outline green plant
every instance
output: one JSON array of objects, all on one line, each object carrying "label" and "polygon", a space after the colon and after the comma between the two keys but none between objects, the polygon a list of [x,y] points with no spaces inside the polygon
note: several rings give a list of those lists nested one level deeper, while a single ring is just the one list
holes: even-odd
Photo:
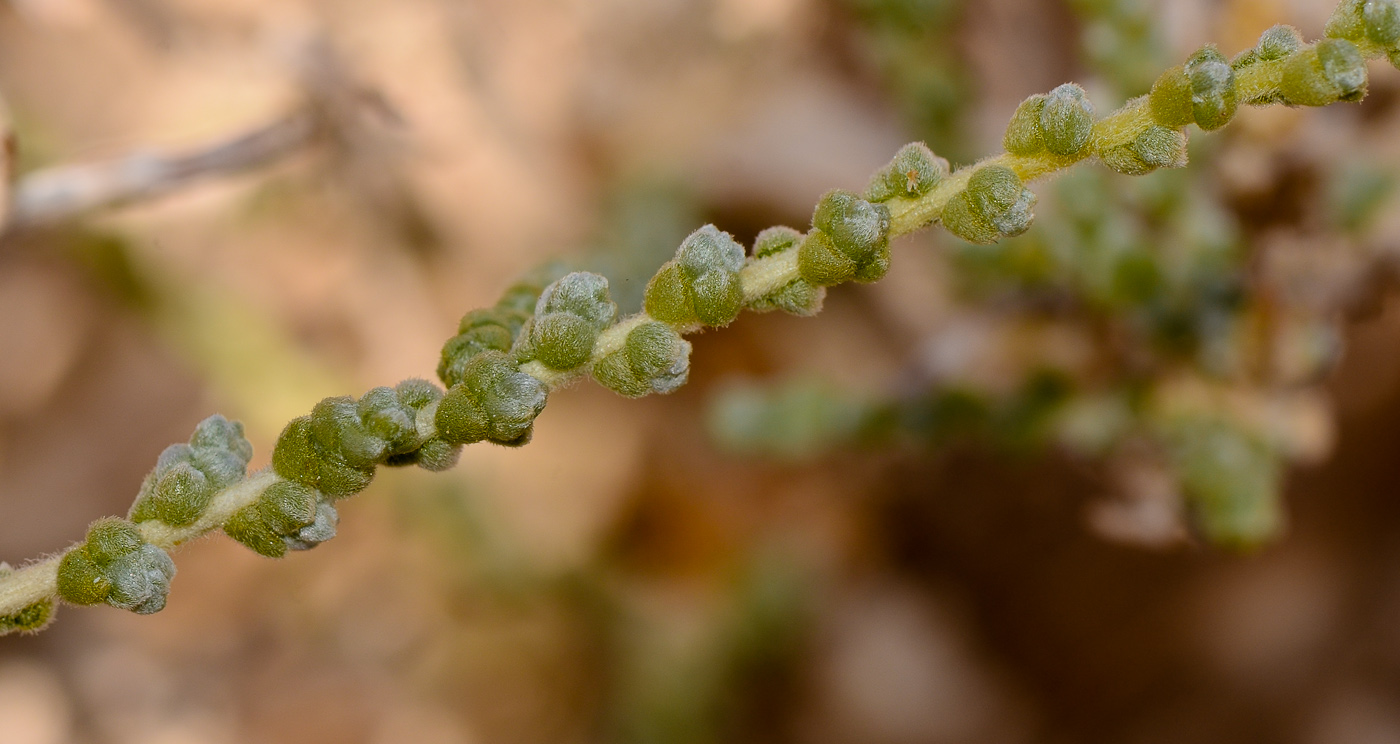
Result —
[{"label": "green plant", "polygon": [[1210,45],[1159,77],[1150,92],[1100,120],[1081,89],[1071,83],[1022,103],[1006,132],[1006,153],[953,172],[923,144],[906,145],[861,194],[834,190],[821,198],[807,233],[776,227],[759,236],[751,256],[728,234],[708,225],[691,234],[646,287],[643,312],[619,320],[605,277],[585,272],[526,280],[510,288],[494,307],[469,313],[444,348],[438,374],[446,389],[420,379],[372,390],[359,398],[329,398],[286,426],[274,448],[271,468],[249,475],[250,447],[239,424],[214,416],[199,425],[188,443],[168,447],[148,476],[127,519],[102,519],[92,525],[85,540],[54,557],[0,575],[0,630],[37,630],[49,621],[56,599],[82,605],[103,603],[145,614],[162,609],[174,567],[166,551],[217,528],[265,556],[313,547],[334,535],[338,502],[366,488],[379,465],[449,469],[464,445],[485,440],[510,447],[526,444],[551,392],[586,376],[627,397],[670,392],[686,380],[691,348],[682,335],[731,323],[744,308],[815,315],[827,287],[851,281],[876,282],[890,270],[890,240],[938,223],[971,243],[990,244],[1028,229],[1036,197],[1024,185],[1093,157],[1117,172],[1133,175],[1186,164],[1186,125],[1214,131],[1228,123],[1241,105],[1321,105],[1363,98],[1367,82],[1366,59],[1385,56],[1400,66],[1400,1],[1345,0],[1328,25],[1328,38],[1307,45],[1293,28],[1277,26],[1232,62]]}]

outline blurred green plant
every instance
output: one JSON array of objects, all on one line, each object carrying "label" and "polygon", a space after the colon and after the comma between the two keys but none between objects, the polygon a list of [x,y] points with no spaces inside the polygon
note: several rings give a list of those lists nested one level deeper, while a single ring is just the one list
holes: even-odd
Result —
[{"label": "blurred green plant", "polygon": [[698,628],[678,639],[675,627],[637,612],[618,611],[613,630],[618,655],[607,740],[630,743],[673,742],[677,744],[734,741],[736,733],[760,727],[772,712],[761,708],[766,699],[781,695],[811,628],[811,600],[807,577],[788,560],[761,553],[743,566]]},{"label": "blurred green plant", "polygon": [[[1362,99],[1367,85],[1366,57],[1386,56],[1400,65],[1400,0],[1346,1],[1329,24],[1329,38],[1306,45],[1293,28],[1278,26],[1232,63],[1210,45],[1156,79],[1151,92],[1098,121],[1083,91],[1072,83],[1022,103],[1006,133],[1006,153],[954,172],[922,144],[905,146],[862,194],[836,190],[820,198],[807,233],[776,227],[758,236],[752,256],[733,237],[708,224],[691,234],[645,288],[642,312],[621,318],[604,276],[585,272],[530,278],[512,286],[495,306],[469,313],[444,348],[437,374],[446,388],[419,379],[374,389],[361,397],[327,398],[285,427],[273,451],[271,468],[249,475],[246,469],[251,450],[240,425],[215,416],[198,426],[188,445],[174,445],[163,453],[127,519],[102,519],[92,525],[85,540],[60,554],[0,576],[0,626],[33,631],[49,618],[56,598],[80,605],[103,603],[143,613],[161,609],[174,569],[168,550],[218,528],[262,555],[274,557],[315,546],[334,535],[338,502],[368,487],[378,466],[416,465],[435,472],[453,466],[463,445],[484,441],[515,447],[527,443],[551,392],[586,376],[627,397],[670,392],[687,380],[691,347],[682,335],[731,323],[744,308],[810,315],[819,311],[827,287],[851,281],[876,282],[889,271],[889,240],[937,223],[972,243],[990,244],[1028,229],[1036,197],[1024,185],[1093,157],[1115,171],[1132,175],[1186,164],[1186,125],[1212,130],[1228,124],[1240,105],[1318,105]],[[1183,456],[1205,482],[1251,455],[1249,446],[1232,447],[1228,458]],[[1202,504],[1225,503],[1249,529],[1235,531],[1243,539],[1256,539],[1258,520],[1241,510],[1234,491],[1216,488]]]},{"label": "blurred green plant", "polygon": [[966,73],[956,43],[964,5],[963,0],[839,0],[838,4],[850,11],[855,23],[851,24],[859,56],[865,59],[885,86],[911,132],[951,158],[973,157],[964,135],[962,115],[977,91]]},{"label": "blurred green plant", "polygon": [[1093,71],[1104,78],[1119,92],[1130,97],[1149,92],[1166,56],[1165,45],[1156,32],[1157,20],[1153,13],[1153,6],[1145,0],[1072,0],[1070,5],[1081,23],[1083,57]]}]

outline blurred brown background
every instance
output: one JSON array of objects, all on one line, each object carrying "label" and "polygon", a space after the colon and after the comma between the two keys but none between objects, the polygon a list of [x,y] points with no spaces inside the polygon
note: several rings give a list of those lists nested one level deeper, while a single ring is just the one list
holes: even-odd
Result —
[{"label": "blurred brown background", "polygon": [[[0,639],[0,741],[6,744],[242,742],[890,742],[1400,742],[1400,308],[1383,277],[1365,285],[1345,323],[1345,357],[1323,388],[1336,419],[1330,456],[1288,474],[1289,535],[1245,557],[1190,542],[1163,550],[1106,541],[1087,524],[1085,506],[1108,489],[1106,474],[1053,451],[1015,457],[970,447],[839,451],[816,463],[788,464],[722,454],[704,433],[708,401],[728,376],[816,374],[849,387],[879,389],[896,379],[914,347],[940,327],[939,237],[903,239],[886,282],[835,289],[819,319],[755,316],[695,339],[692,383],[673,396],[628,402],[587,383],[554,395],[528,448],[470,447],[451,473],[387,472],[345,510],[339,539],[313,552],[273,563],[220,536],[181,549],[169,609],[153,617],[67,607],[44,634]],[[859,188],[901,143],[919,136],[956,159],[996,151],[1004,121],[1022,97],[1088,75],[1083,18],[1057,0],[912,1],[912,13],[940,14],[931,102],[915,111],[866,3],[841,0],[11,0],[0,5],[0,80],[18,145],[18,175],[139,153],[195,150],[312,110],[311,130],[256,167],[183,185],[163,197],[11,230],[0,245],[0,558],[15,564],[71,543],[96,516],[123,513],[157,453],[215,410],[245,422],[262,466],[282,424],[321,399],[431,373],[460,313],[492,303],[514,277],[554,257],[607,268],[624,311],[635,309],[642,284],[689,230],[709,220],[746,241],[767,224],[805,225],[814,201],[829,187]],[[1377,63],[1367,103],[1334,111],[1245,111],[1205,167],[1235,208],[1287,220],[1295,165],[1358,149],[1390,168],[1400,157],[1400,72]],[[1144,5],[1173,60],[1213,38],[1231,55],[1276,21],[1317,36],[1332,4],[1326,0],[1177,0]],[[1396,254],[1400,230],[1393,201],[1367,240]]]}]

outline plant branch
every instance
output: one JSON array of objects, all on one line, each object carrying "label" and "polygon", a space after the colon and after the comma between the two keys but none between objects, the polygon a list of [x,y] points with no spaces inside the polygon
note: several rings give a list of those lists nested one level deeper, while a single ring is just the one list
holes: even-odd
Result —
[{"label": "plant branch", "polygon": [[[417,379],[371,391],[360,398],[328,398],[286,427],[274,448],[271,468],[249,476],[245,470],[252,453],[239,425],[214,416],[199,425],[189,443],[168,447],[145,482],[128,520],[98,520],[81,542],[61,555],[0,576],[0,631],[37,629],[47,622],[55,597],[76,604],[105,603],[143,614],[162,609],[174,567],[164,551],[217,528],[270,558],[313,546],[334,535],[335,503],[367,487],[379,465],[409,465],[438,471],[453,466],[462,446],[483,440],[513,447],[526,444],[551,391],[586,376],[627,397],[670,392],[687,380],[690,347],[682,335],[729,324],[745,309],[811,315],[819,312],[826,287],[851,281],[876,282],[889,270],[889,240],[937,223],[970,242],[992,243],[1029,228],[1035,197],[1024,185],[1092,158],[1118,172],[1136,175],[1185,164],[1186,125],[1214,131],[1231,121],[1239,105],[1321,105],[1362,99],[1367,81],[1365,59],[1386,55],[1400,64],[1400,1],[1343,0],[1328,27],[1329,39],[1307,46],[1293,29],[1280,26],[1265,33],[1258,46],[1229,62],[1212,46],[1163,74],[1151,92],[1097,121],[1082,89],[1070,84],[1022,102],[1006,132],[1006,153],[952,172],[921,143],[904,147],[862,195],[834,190],[820,200],[808,232],[775,227],[760,234],[750,255],[730,236],[709,225],[693,233],[648,284],[643,312],[618,320],[605,277],[573,273],[551,282],[527,280],[510,288],[495,307],[469,313],[444,348],[438,373],[447,390]],[[92,205],[158,192],[169,184],[284,153],[309,124],[270,129],[133,175],[113,166],[102,172],[109,182],[126,186],[74,190],[87,195],[49,203]],[[59,209],[25,206],[33,214],[72,214]]]}]

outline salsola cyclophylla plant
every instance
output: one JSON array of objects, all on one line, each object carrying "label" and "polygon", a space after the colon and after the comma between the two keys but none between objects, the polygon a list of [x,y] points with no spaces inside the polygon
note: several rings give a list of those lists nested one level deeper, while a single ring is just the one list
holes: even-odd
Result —
[{"label": "salsola cyclophylla plant", "polygon": [[1364,97],[1367,80],[1366,59],[1384,56],[1400,65],[1400,0],[1345,0],[1328,25],[1328,38],[1309,45],[1289,26],[1270,29],[1256,47],[1230,61],[1211,45],[1162,75],[1149,93],[1101,119],[1081,88],[1070,83],[1022,103],[1005,133],[1005,153],[955,171],[921,144],[907,145],[873,178],[864,193],[836,190],[821,197],[807,232],[779,227],[760,233],[752,252],[712,225],[694,231],[648,283],[641,313],[620,319],[604,276],[576,272],[550,282],[528,280],[511,287],[494,307],[469,313],[444,348],[437,374],[444,387],[420,379],[372,390],[361,397],[328,398],[286,426],[273,449],[271,467],[248,474],[252,450],[239,425],[216,415],[199,425],[189,442],[163,452],[126,519],[105,518],[91,525],[85,540],[56,556],[17,569],[0,568],[0,632],[40,629],[51,618],[55,601],[109,605],[145,614],[163,609],[175,568],[168,550],[215,529],[272,558],[317,545],[335,535],[338,502],[368,487],[378,467],[415,465],[434,471],[452,467],[465,444],[486,441],[507,446],[526,445],[551,392],[586,376],[628,398],[670,392],[686,381],[691,348],[682,335],[731,323],[744,309],[814,315],[831,285],[879,281],[890,269],[890,240],[937,223],[970,242],[990,243],[1028,230],[1036,197],[1025,184],[1092,158],[1116,171],[1134,175],[1186,164],[1186,126],[1212,130],[1226,125],[1243,105],[1322,105]]}]

